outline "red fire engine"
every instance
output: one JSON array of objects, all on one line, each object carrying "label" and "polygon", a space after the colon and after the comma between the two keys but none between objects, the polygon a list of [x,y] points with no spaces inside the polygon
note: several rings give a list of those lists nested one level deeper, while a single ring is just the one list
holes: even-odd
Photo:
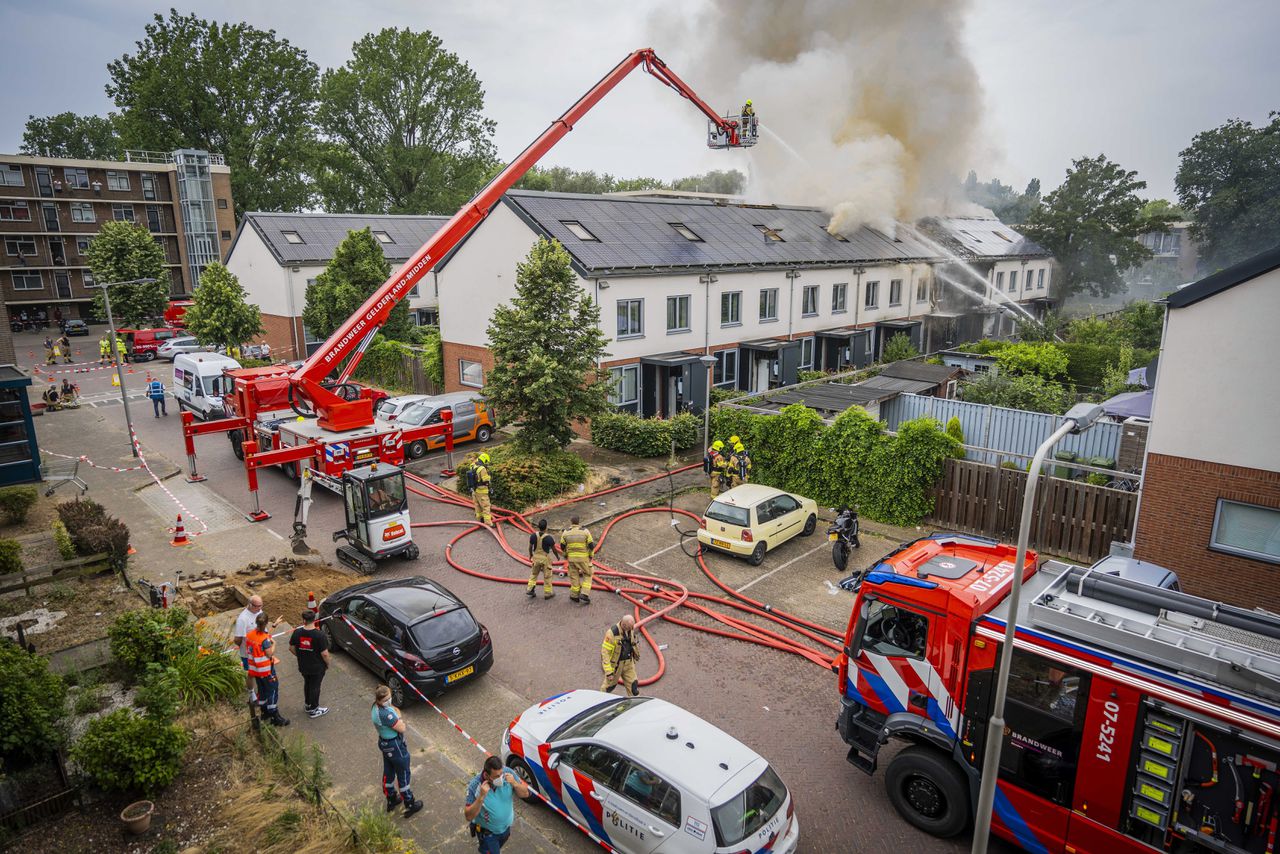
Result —
[{"label": "red fire engine", "polygon": [[1037,569],[1034,552],[1026,555],[1021,613],[1010,616],[1006,599],[1015,571],[1015,547],[968,535],[934,534],[903,546],[872,567],[861,580],[843,651],[836,663],[842,706],[837,724],[855,767],[874,774],[880,749],[891,739],[909,743],[891,759],[884,774],[890,799],[905,820],[939,837],[964,831],[973,816],[1000,651],[1008,619],[1017,621],[992,826],[995,833],[1032,852],[1275,852],[1280,812],[1280,618],[1052,561]]},{"label": "red fire engine", "polygon": [[229,417],[217,421],[196,422],[190,413],[184,413],[183,426],[190,469],[189,480],[202,480],[196,469],[194,437],[202,433],[228,432],[245,462],[254,503],[251,520],[270,518],[258,505],[256,469],[263,466],[310,467],[320,484],[339,492],[344,470],[371,462],[403,464],[403,446],[417,439],[444,435],[447,449],[452,450],[451,422],[405,430],[374,420],[372,391],[350,380],[365,351],[394,308],[442,258],[484,220],[506,192],[597,103],[634,69],[641,68],[694,104],[709,120],[708,147],[724,149],[752,146],[759,139],[755,118],[745,124],[739,116],[721,117],[689,88],[650,48],[632,52],[594,86],[460,210],[297,369],[281,366],[227,371],[224,381],[224,402]]}]

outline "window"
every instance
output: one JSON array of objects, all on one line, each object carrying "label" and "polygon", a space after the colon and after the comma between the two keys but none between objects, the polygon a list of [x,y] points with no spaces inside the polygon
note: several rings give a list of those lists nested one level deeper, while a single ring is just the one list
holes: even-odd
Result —
[{"label": "window", "polygon": [[1010,271],[1009,276],[1009,286],[1008,290],[1014,293],[1017,289],[1018,271]]},{"label": "window", "polygon": [[123,204],[112,204],[112,211],[113,219],[119,221],[136,222],[133,205]]},{"label": "window", "polygon": [[148,205],[146,209],[148,228],[152,233],[162,231],[162,219],[160,207]]},{"label": "window", "polygon": [[616,304],[617,314],[617,339],[639,337],[643,335],[643,299],[631,299],[629,300],[618,300]]},{"label": "window", "polygon": [[867,283],[864,301],[864,307],[868,309],[874,309],[878,307],[878,281],[872,281]]},{"label": "window", "polygon": [[382,244],[390,244],[395,242],[386,231],[375,230],[372,233],[375,238]]},{"label": "window", "polygon": [[800,359],[798,367],[802,369],[812,369],[814,362],[815,337],[811,336],[806,338],[801,339]]},{"label": "window", "polygon": [[11,164],[0,165],[0,186],[6,186],[21,187],[25,185],[23,174],[19,165]]},{"label": "window", "polygon": [[16,257],[36,255],[36,246],[33,238],[10,237],[12,238],[5,238],[5,247],[7,255]]},{"label": "window", "polygon": [[1037,277],[1037,289],[1045,289],[1045,275],[1046,269],[1042,268],[1038,270]]},{"label": "window", "polygon": [[12,275],[13,281],[13,287],[15,291],[20,291],[43,290],[43,285],[42,274],[37,271],[28,271],[24,272],[14,271]]},{"label": "window", "polygon": [[668,224],[686,239],[692,242],[703,242],[701,237],[683,223],[673,222]]},{"label": "window", "polygon": [[114,191],[128,191],[130,187],[129,177],[127,172],[115,171],[106,171],[108,189]]},{"label": "window", "polygon": [[291,244],[302,244],[305,242],[297,231],[289,230],[283,230],[281,233],[286,241]]},{"label": "window", "polygon": [[802,316],[813,316],[818,314],[818,306],[819,286],[815,285],[811,285],[803,287],[802,296]]},{"label": "window", "polygon": [[1218,499],[1210,543],[1211,549],[1271,563],[1280,563],[1280,509]]},{"label": "window", "polygon": [[778,289],[772,288],[770,289],[761,289],[759,299],[759,318],[761,322],[777,321],[778,317]]},{"label": "window", "polygon": [[782,229],[777,229],[761,224],[755,224],[754,227],[760,231],[765,237],[767,241],[774,242],[785,242],[779,232]]},{"label": "window", "polygon": [[229,207],[227,198],[218,198],[216,201],[217,208],[225,211]]},{"label": "window", "polygon": [[41,206],[46,231],[60,231],[60,224],[56,205],[49,203],[43,203]]},{"label": "window", "polygon": [[91,288],[96,286],[96,281],[93,276],[92,272],[88,270],[84,270],[82,273],[82,280],[84,288]]},{"label": "window", "polygon": [[1007,242],[1012,243],[1012,239],[999,230],[996,230],[992,232],[998,237],[1003,240]]},{"label": "window", "polygon": [[561,221],[561,224],[565,226],[573,235],[584,241],[593,242],[599,242],[598,238],[587,229],[579,221]]},{"label": "window", "polygon": [[463,359],[459,359],[460,383],[465,386],[483,388],[483,369],[480,363]]},{"label": "window", "polygon": [[77,238],[76,243],[78,255],[87,256],[92,240],[92,238]]},{"label": "window", "polygon": [[220,233],[221,239],[225,241],[229,241],[232,239],[232,235],[231,231],[227,230],[222,230]]},{"label": "window", "polygon": [[916,285],[916,303],[925,303],[928,299],[928,292],[929,280],[927,276],[922,276]]},{"label": "window", "polygon": [[841,313],[847,311],[847,295],[848,287],[847,283],[838,283],[833,285],[832,298],[832,313]]},{"label": "window", "polygon": [[743,841],[767,825],[779,811],[786,799],[787,789],[772,768],[766,768],[764,772],[744,790],[724,803],[711,809],[717,847],[740,846]]},{"label": "window", "polygon": [[575,769],[611,789],[617,788],[621,771],[626,762],[617,754],[605,747],[589,744],[582,744],[567,748],[564,752],[563,759]]},{"label": "window", "polygon": [[1004,284],[1004,272],[997,272],[995,280],[995,290],[1003,290]]},{"label": "window", "polygon": [[153,201],[157,199],[155,176],[148,173],[143,173],[140,177],[143,193],[144,200]]},{"label": "window", "polygon": [[716,363],[713,370],[713,385],[720,386],[736,386],[738,374],[739,352],[736,348],[714,352]]},{"label": "window", "polygon": [[619,406],[634,405],[638,400],[639,378],[639,365],[629,365],[609,369],[614,385],[609,399],[612,403]]},{"label": "window", "polygon": [[915,612],[889,604],[881,600],[874,600],[869,603],[859,621],[864,624],[860,642],[861,649],[885,656],[923,658],[927,641],[928,621],[926,617]]},{"label": "window", "polygon": [[690,331],[690,296],[686,295],[667,297],[666,304],[666,329],[668,333],[678,333]]},{"label": "window", "polygon": [[87,170],[79,168],[64,168],[64,178],[67,188],[71,188],[88,189],[90,185]]},{"label": "window", "polygon": [[32,219],[27,201],[1,200],[0,203],[0,221],[19,221],[28,222]]},{"label": "window", "polygon": [[890,281],[889,296],[889,306],[900,306],[902,294],[902,280],[895,279]]},{"label": "window", "polygon": [[648,769],[632,763],[624,774],[621,792],[622,796],[651,814],[660,818],[672,827],[679,827],[681,814],[679,791]]},{"label": "window", "polygon": [[95,222],[96,220],[92,204],[85,202],[74,202],[70,205],[72,222],[91,223]]},{"label": "window", "polygon": [[721,326],[737,325],[741,324],[741,291],[722,293],[721,298]]}]

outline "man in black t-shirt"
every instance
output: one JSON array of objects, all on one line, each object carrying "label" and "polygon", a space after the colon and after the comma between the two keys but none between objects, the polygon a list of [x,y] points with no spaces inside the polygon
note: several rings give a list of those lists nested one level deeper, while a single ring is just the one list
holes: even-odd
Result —
[{"label": "man in black t-shirt", "polygon": [[293,631],[289,643],[290,649],[297,658],[299,671],[304,680],[304,704],[309,717],[315,718],[326,714],[330,709],[319,705],[321,683],[328,666],[330,656],[328,638],[316,625],[316,615],[314,611],[307,610],[302,613],[303,625]]},{"label": "man in black t-shirt", "polygon": [[534,597],[540,574],[544,576],[544,600],[554,597],[552,571],[552,556],[555,550],[555,540],[547,531],[547,519],[540,519],[536,533],[530,533],[529,544],[529,555],[532,567],[526,593],[528,597]]}]

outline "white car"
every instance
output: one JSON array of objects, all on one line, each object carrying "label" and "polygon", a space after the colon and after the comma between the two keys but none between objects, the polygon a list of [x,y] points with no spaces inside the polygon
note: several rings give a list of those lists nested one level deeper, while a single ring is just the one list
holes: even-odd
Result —
[{"label": "white car", "polygon": [[550,697],[520,714],[503,735],[501,754],[509,767],[578,825],[624,854],[733,854],[757,852],[792,854],[798,847],[799,831],[791,794],[764,758],[710,723],[671,703],[652,697],[619,697],[594,690],[576,690]]},{"label": "white car", "polygon": [[410,406],[421,401],[428,399],[432,396],[425,394],[411,394],[384,398],[375,405],[375,417],[388,422],[393,422]]},{"label": "white car", "polygon": [[173,361],[177,355],[195,352],[212,352],[217,348],[210,346],[201,346],[194,336],[183,336],[169,339],[161,343],[156,350],[157,357]]}]

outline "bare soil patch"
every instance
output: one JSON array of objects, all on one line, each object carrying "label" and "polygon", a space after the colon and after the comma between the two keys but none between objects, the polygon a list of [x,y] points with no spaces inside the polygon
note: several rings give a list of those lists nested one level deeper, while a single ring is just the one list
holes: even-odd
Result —
[{"label": "bare soil patch", "polygon": [[[70,579],[33,588],[33,595],[11,594],[0,599],[0,618],[19,617],[41,609],[66,615],[58,618],[50,629],[25,636],[34,644],[38,653],[44,655],[106,636],[107,628],[118,614],[144,605],[138,594],[125,588],[114,573],[105,572],[101,575]],[[24,620],[24,631],[29,632],[31,620]],[[15,630],[9,629],[3,633],[13,636]]]}]

